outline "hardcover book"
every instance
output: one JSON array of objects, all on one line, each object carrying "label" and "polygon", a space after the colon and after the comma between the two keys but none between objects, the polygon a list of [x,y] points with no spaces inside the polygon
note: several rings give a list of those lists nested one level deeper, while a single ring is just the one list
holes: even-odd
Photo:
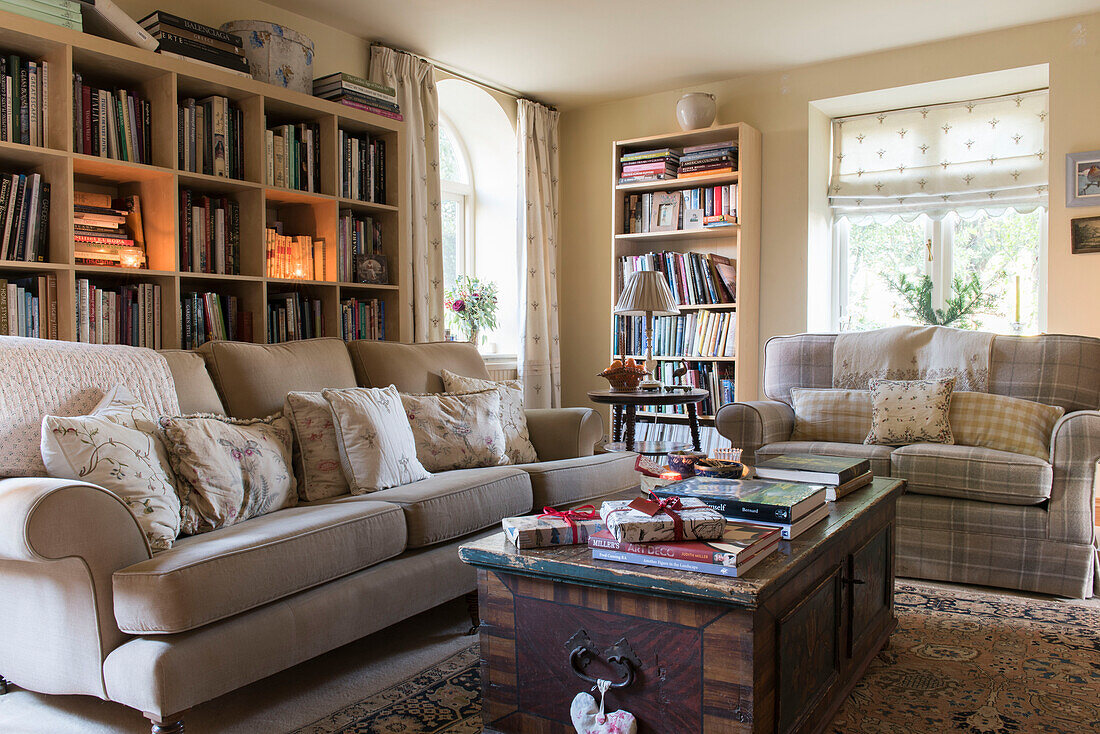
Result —
[{"label": "hardcover book", "polygon": [[756,473],[759,478],[839,485],[844,484],[871,471],[870,460],[846,457],[804,454],[787,454],[759,463],[756,467]]},{"label": "hardcover book", "polygon": [[656,489],[655,494],[662,497],[695,497],[712,507],[728,518],[789,524],[796,521],[809,512],[826,502],[825,486],[787,482],[710,478],[696,476]]},{"label": "hardcover book", "polygon": [[633,543],[617,540],[610,532],[602,528],[588,537],[588,546],[644,555],[676,558],[715,565],[736,567],[765,547],[778,541],[781,533],[778,529],[754,524],[738,522],[727,522],[721,538],[705,541],[662,542],[650,543]]},{"label": "hardcover book", "polygon": [[[756,552],[746,556],[738,555],[738,563],[730,565],[694,560],[688,558],[662,555],[643,551],[654,544],[630,546],[644,552],[630,552],[594,544],[595,537],[589,539],[592,556],[594,560],[606,560],[637,565],[674,569],[735,578],[743,575],[777,549],[779,540],[779,536],[772,536],[770,540],[758,545]],[[606,531],[596,536],[605,535],[610,537],[610,533]]]}]

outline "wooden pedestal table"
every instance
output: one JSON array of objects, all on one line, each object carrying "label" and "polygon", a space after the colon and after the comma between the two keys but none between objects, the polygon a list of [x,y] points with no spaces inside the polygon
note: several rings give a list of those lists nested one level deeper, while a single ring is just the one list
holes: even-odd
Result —
[{"label": "wooden pedestal table", "polygon": [[573,734],[569,713],[571,699],[601,677],[621,685],[608,692],[608,711],[623,708],[638,717],[640,734],[816,733],[828,729],[832,717],[896,627],[893,605],[894,586],[895,506],[904,482],[880,477],[832,505],[829,517],[780,547],[739,579],[594,560],[586,545],[567,546],[519,551],[500,532],[461,547],[460,558],[478,569],[483,713],[486,730],[511,734]]},{"label": "wooden pedestal table", "polygon": [[687,448],[686,444],[678,442],[635,442],[636,411],[639,406],[647,407],[685,405],[692,439],[691,447],[696,451],[701,450],[697,404],[710,396],[708,391],[694,388],[690,390],[676,390],[669,392],[662,390],[644,391],[640,390],[631,392],[608,390],[589,391],[588,396],[594,403],[611,405],[613,410],[612,425],[612,442],[604,447],[609,451],[636,451],[647,455],[662,456],[669,452]]}]

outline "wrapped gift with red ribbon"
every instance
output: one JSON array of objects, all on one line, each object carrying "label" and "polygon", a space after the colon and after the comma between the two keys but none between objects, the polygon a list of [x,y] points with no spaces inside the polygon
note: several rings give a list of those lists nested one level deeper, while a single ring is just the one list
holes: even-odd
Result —
[{"label": "wrapped gift with red ribbon", "polygon": [[680,497],[658,498],[652,494],[629,501],[623,500],[606,501],[601,505],[600,514],[607,528],[618,541],[632,543],[695,540],[714,540],[722,537],[726,524],[724,516],[695,497]]},{"label": "wrapped gift with red ribbon", "polygon": [[587,543],[589,536],[604,530],[604,523],[594,505],[585,505],[571,509],[561,510],[544,506],[542,514],[502,519],[502,526],[506,536],[517,548],[522,549]]}]

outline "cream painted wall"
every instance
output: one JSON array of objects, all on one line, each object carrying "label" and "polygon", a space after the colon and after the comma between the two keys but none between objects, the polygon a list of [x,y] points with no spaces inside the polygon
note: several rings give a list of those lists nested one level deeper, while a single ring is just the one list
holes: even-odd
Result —
[{"label": "cream painted wall", "polygon": [[[601,387],[602,380],[595,376],[607,363],[610,325],[612,141],[677,130],[673,106],[683,91],[708,91],[717,94],[719,123],[746,122],[763,132],[763,182],[760,344],[772,335],[804,331],[807,324],[807,267],[810,116],[807,109],[813,100],[1043,63],[1050,64],[1050,198],[1048,272],[1048,331],[1100,336],[1100,255],[1070,255],[1069,218],[1100,214],[1100,208],[1065,208],[1064,158],[1067,152],[1100,149],[1100,13],[1084,16],[692,87],[565,111],[561,119],[562,252],[560,305],[564,405],[587,405],[586,390]],[[814,277],[829,277],[814,267]]]}]

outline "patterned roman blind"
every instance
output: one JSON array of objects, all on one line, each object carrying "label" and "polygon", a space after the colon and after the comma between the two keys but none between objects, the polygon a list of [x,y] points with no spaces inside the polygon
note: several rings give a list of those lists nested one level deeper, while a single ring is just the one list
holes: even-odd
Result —
[{"label": "patterned roman blind", "polygon": [[1046,205],[1048,177],[1048,91],[1043,90],[1011,95],[833,119],[833,156],[829,190],[830,204],[835,214],[857,221],[885,220],[897,215],[908,221],[921,213],[937,219],[953,211],[969,217],[983,210],[994,214],[1010,207],[1022,212]]}]

